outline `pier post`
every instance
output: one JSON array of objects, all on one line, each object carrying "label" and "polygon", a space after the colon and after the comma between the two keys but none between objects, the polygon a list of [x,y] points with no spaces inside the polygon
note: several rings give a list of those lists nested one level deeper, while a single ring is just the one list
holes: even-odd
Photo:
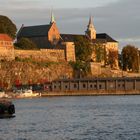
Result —
[{"label": "pier post", "polygon": [[127,88],[126,85],[126,80],[124,78],[124,88],[125,92]]},{"label": "pier post", "polygon": [[106,80],[106,90],[108,90],[108,80]]},{"label": "pier post", "polygon": [[69,91],[71,91],[71,81],[69,81]]},{"label": "pier post", "polygon": [[78,91],[80,91],[80,85],[81,83],[79,79],[78,84]]},{"label": "pier post", "polygon": [[87,91],[89,91],[89,79],[87,82]]},{"label": "pier post", "polygon": [[97,90],[99,90],[99,83],[98,78],[96,82],[97,86]]},{"label": "pier post", "polygon": [[136,79],[134,79],[134,90],[136,90]]},{"label": "pier post", "polygon": [[61,81],[60,84],[60,91],[63,91],[63,81]]},{"label": "pier post", "polygon": [[115,80],[115,90],[119,89],[118,88],[118,82],[119,81]]}]

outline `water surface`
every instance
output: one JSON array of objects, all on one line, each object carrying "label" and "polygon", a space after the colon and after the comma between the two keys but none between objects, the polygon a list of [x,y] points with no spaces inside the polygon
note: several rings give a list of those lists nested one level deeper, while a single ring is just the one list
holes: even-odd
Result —
[{"label": "water surface", "polygon": [[13,101],[16,107],[16,117],[11,119],[4,119],[0,120],[0,140],[139,140],[140,138],[140,96],[101,96],[97,97],[91,96],[93,97],[59,97],[47,98],[31,99],[27,99],[15,100]]}]

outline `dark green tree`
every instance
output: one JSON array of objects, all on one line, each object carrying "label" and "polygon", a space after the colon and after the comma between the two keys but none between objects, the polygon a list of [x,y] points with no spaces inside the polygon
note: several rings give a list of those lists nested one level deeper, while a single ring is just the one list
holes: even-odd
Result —
[{"label": "dark green tree", "polygon": [[16,37],[16,33],[17,29],[15,24],[7,17],[2,15],[0,15],[0,33],[6,33],[7,34],[14,39]]},{"label": "dark green tree", "polygon": [[91,57],[93,49],[90,41],[84,37],[80,36],[76,37],[74,41],[75,45],[76,59],[79,61],[86,61],[86,62],[91,60]]},{"label": "dark green tree", "polygon": [[71,65],[74,70],[74,77],[81,78],[87,76],[89,76],[87,75],[91,73],[90,68],[90,63],[89,62],[81,61],[77,60],[79,61],[73,62],[69,62],[70,66]]},{"label": "dark green tree", "polygon": [[83,36],[76,36],[74,39],[75,48],[76,58],[76,62],[70,62],[70,63],[74,70],[74,76],[77,77],[81,77],[79,78],[83,77],[88,76],[88,75],[90,72],[90,68],[91,56],[93,52],[93,47],[91,42],[90,41],[90,40]]},{"label": "dark green tree", "polygon": [[138,67],[139,63],[138,65],[139,54],[138,49],[131,45],[128,45],[124,47],[122,51],[122,58],[123,66],[123,70],[127,70],[128,69],[134,71],[132,72],[137,72],[139,68]]},{"label": "dark green tree", "polygon": [[119,63],[118,61],[119,65],[119,68],[122,69],[124,68],[122,68],[123,64],[122,59],[122,55],[120,54],[118,54],[118,59]]},{"label": "dark green tree", "polygon": [[105,60],[106,58],[106,54],[104,46],[99,42],[95,42],[97,43],[94,43],[92,47],[93,47],[93,51],[94,51],[96,56],[96,60],[94,61],[98,62],[107,61]]},{"label": "dark green tree", "polygon": [[18,42],[14,44],[17,49],[30,50],[34,50],[38,49],[35,43],[30,40],[27,38],[22,38],[18,40]]}]

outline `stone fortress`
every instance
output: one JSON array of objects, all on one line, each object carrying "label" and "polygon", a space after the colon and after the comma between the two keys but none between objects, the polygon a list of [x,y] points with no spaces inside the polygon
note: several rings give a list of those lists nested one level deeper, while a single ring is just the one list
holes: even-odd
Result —
[{"label": "stone fortress", "polygon": [[[27,38],[34,42],[40,50],[18,50],[14,49],[13,45],[13,41],[6,35],[0,35],[0,47],[1,51],[0,55],[0,59],[15,59],[15,57],[24,58],[32,58],[38,61],[57,61],[55,62],[65,61],[69,62],[70,61],[76,61],[75,51],[74,38],[77,36],[82,36],[88,38],[91,42],[92,44],[96,43],[100,43],[100,44],[105,50],[106,55],[106,59],[108,59],[109,50],[110,51],[114,51],[118,53],[118,42],[105,33],[97,34],[96,31],[95,26],[94,28],[92,17],[90,17],[89,22],[85,35],[65,34],[61,34],[58,29],[53,15],[52,13],[50,23],[47,25],[27,26],[22,25],[20,29],[17,34],[17,41],[22,38]],[[116,68],[118,68],[118,59],[116,58],[114,66]],[[94,58],[96,54],[93,52],[92,58],[93,62],[95,62]],[[6,36],[8,37],[3,37]]]}]

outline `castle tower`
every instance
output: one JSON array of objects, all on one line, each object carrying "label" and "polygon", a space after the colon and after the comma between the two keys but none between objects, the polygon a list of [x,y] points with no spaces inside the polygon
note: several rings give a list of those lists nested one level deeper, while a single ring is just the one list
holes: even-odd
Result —
[{"label": "castle tower", "polygon": [[51,19],[50,24],[52,24],[56,22],[55,19],[53,12],[51,12]]},{"label": "castle tower", "polygon": [[92,15],[89,20],[89,23],[87,27],[86,34],[91,40],[96,39],[96,32],[95,28],[93,24],[93,22]]}]

